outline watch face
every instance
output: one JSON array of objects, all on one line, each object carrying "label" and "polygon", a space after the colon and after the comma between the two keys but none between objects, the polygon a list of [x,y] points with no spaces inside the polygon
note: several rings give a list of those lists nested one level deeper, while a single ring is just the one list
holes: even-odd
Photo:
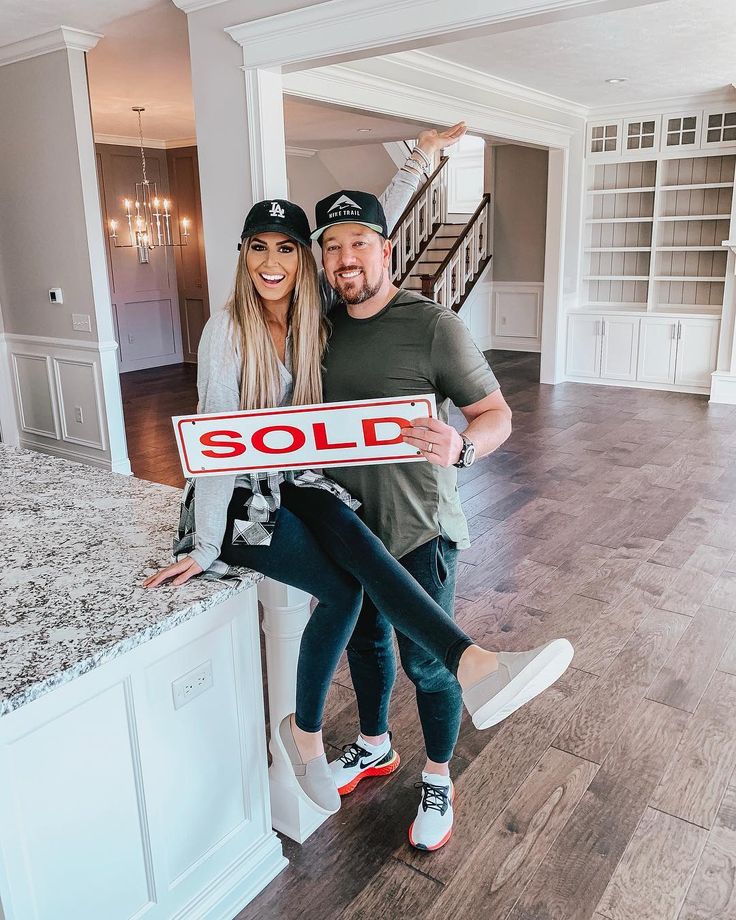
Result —
[{"label": "watch face", "polygon": [[474,462],[475,458],[475,446],[471,443],[467,443],[466,447],[464,459],[464,466],[468,467]]}]

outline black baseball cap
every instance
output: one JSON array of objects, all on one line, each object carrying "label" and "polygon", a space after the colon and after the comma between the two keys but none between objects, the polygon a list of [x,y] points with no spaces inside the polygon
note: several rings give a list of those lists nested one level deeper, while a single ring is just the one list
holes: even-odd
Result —
[{"label": "black baseball cap", "polygon": [[290,201],[282,199],[270,199],[257,202],[250,210],[246,218],[241,235],[241,241],[258,233],[277,232],[311,249],[309,221],[303,209]]},{"label": "black baseball cap", "polygon": [[315,210],[316,229],[311,235],[312,240],[318,240],[327,228],[333,225],[343,223],[356,223],[364,225],[377,232],[384,237],[389,237],[385,214],[382,205],[374,195],[364,192],[352,190],[341,190],[317,202]]}]

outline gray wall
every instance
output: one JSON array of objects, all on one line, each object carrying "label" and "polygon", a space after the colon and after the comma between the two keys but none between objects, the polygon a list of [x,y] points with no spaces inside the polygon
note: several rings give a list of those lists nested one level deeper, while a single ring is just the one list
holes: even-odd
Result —
[{"label": "gray wall", "polygon": [[514,145],[494,146],[493,183],[494,210],[493,245],[493,281],[516,282],[542,282],[544,278],[544,267],[548,158],[547,151]]},{"label": "gray wall", "polygon": [[[6,333],[25,334],[93,341],[97,340],[94,301],[82,188],[70,68],[66,51],[58,51],[0,68],[0,188],[0,257],[5,286],[2,306]],[[89,314],[93,332],[73,332],[71,313]],[[50,286],[64,289],[64,305],[51,305],[47,297]]]}]

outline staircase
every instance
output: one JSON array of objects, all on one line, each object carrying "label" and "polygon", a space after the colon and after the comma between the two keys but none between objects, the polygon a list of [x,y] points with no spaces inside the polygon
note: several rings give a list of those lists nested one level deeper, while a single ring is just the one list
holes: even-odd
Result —
[{"label": "staircase", "polygon": [[447,157],[442,157],[438,166],[408,204],[391,237],[393,245],[391,276],[396,285],[409,290],[415,290],[455,312],[459,311],[492,256],[488,249],[489,225],[491,214],[489,193],[484,195],[476,211],[466,224],[451,223],[447,222]]}]

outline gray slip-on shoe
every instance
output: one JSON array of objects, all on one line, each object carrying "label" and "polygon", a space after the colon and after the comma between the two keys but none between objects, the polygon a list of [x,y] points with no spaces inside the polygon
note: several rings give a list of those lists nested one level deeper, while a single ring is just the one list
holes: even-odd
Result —
[{"label": "gray slip-on shoe", "polygon": [[276,747],[282,760],[291,767],[295,788],[302,799],[309,805],[326,815],[332,815],[340,809],[341,801],[333,776],[324,753],[319,758],[304,762],[298,750],[291,727],[291,716],[287,714],[271,737],[272,755]]},{"label": "gray slip-on shoe", "polygon": [[565,671],[572,660],[574,653],[573,645],[566,639],[557,639],[531,651],[518,653],[502,652],[498,653],[499,664],[498,669],[463,692],[463,701],[471,716],[476,729],[485,729],[499,723],[554,683]]}]

